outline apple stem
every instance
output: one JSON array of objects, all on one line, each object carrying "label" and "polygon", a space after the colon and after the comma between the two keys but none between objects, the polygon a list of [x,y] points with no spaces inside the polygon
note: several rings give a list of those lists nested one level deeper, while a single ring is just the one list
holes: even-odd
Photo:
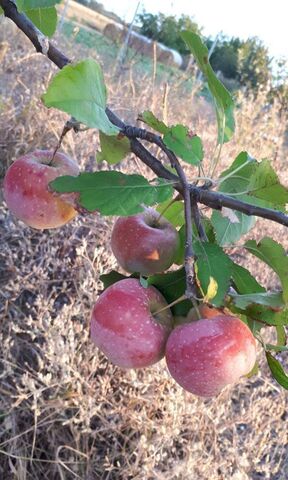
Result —
[{"label": "apple stem", "polygon": [[183,295],[177,299],[166,306],[157,311],[152,313],[153,315],[154,316],[162,312],[179,303],[187,298],[185,294]]},{"label": "apple stem", "polygon": [[162,217],[164,214],[170,207],[172,205],[176,202],[181,200],[182,199],[182,195],[178,194],[176,197],[171,200],[159,214],[159,215],[156,221],[159,222]]},{"label": "apple stem", "polygon": [[155,209],[151,207],[147,207],[146,205],[142,204],[142,208],[143,208],[146,220],[151,228],[160,228],[160,226],[159,222],[161,217],[158,218],[158,213]]},{"label": "apple stem", "polygon": [[198,318],[199,321],[202,317],[199,310],[198,305],[195,301],[195,305],[193,302],[193,306],[195,311]]},{"label": "apple stem", "polygon": [[258,332],[254,335],[255,337],[259,342],[265,351],[267,350],[266,348],[266,344],[260,332]]},{"label": "apple stem", "polygon": [[62,143],[64,138],[69,131],[73,129],[76,134],[80,131],[80,123],[73,117],[72,117],[67,121],[66,121],[59,139],[53,152],[52,157],[48,165],[52,166],[54,161],[55,156],[57,152],[61,146]]},{"label": "apple stem", "polygon": [[47,164],[49,166],[53,166],[54,159],[57,152],[60,146],[60,144],[58,147],[58,143],[57,145],[53,152],[51,159]]}]

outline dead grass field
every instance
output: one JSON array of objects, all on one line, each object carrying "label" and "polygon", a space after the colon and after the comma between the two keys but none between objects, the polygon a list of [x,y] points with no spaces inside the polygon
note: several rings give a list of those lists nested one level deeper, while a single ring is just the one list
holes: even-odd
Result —
[{"label": "dead grass field", "polygon": [[[209,480],[288,480],[287,395],[272,379],[259,351],[261,372],[252,378],[224,391],[215,399],[204,401],[186,393],[170,379],[164,361],[153,367],[137,371],[124,371],[113,366],[94,348],[89,339],[89,320],[91,307],[102,287],[98,276],[117,265],[108,245],[113,218],[102,218],[97,214],[78,218],[64,228],[42,232],[28,228],[11,216],[2,202],[0,209],[0,332],[1,350],[0,373],[0,478],[4,480]],[[8,50],[1,63],[0,90],[0,148],[2,177],[8,165],[21,154],[30,150],[56,146],[66,116],[54,110],[47,111],[39,99],[56,69],[43,57],[35,53],[29,42],[6,21],[0,22],[0,42],[8,42]],[[242,111],[237,113],[237,132],[234,141],[223,149],[223,161],[227,166],[240,150],[246,149],[257,158],[273,157],[275,168],[288,185],[287,152],[282,145],[285,126],[279,119],[276,106],[268,111],[262,111],[263,99],[260,94],[258,101],[242,99]],[[112,68],[103,57],[98,60],[102,63],[109,89],[109,103],[120,116],[134,123],[138,112],[148,108],[161,116],[164,85],[150,78],[137,78],[130,68],[119,78],[113,78]],[[184,122],[203,138],[207,161],[212,154],[215,138],[212,111],[204,100],[184,98],[182,87],[170,84],[168,95],[168,122]],[[95,164],[95,152],[99,146],[97,132],[89,131],[82,134],[67,134],[62,149],[78,160],[82,168],[97,169],[107,167]],[[288,247],[287,230],[275,224],[263,221],[248,235],[258,238],[268,234]],[[263,283],[272,288],[278,285],[271,273],[245,257],[240,247],[232,250],[236,258],[249,265]],[[97,57],[97,53],[58,38],[64,51],[73,58]],[[126,171],[148,172],[140,162],[131,157],[121,168]],[[287,368],[288,364],[284,354],[279,357]]]}]

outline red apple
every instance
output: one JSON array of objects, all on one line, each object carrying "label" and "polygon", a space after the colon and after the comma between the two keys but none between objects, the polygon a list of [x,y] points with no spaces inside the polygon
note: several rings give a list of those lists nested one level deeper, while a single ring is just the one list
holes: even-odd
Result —
[{"label": "red apple", "polygon": [[4,197],[10,211],[27,225],[37,229],[43,229],[59,227],[71,220],[77,213],[72,205],[76,197],[74,193],[65,195],[53,194],[48,187],[49,182],[60,176],[67,175],[77,176],[80,172],[77,164],[65,154],[57,152],[51,164],[51,160],[54,152],[46,150],[36,150],[17,159],[9,168],[6,173],[4,180]]},{"label": "red apple", "polygon": [[256,342],[249,328],[239,319],[232,316],[220,315],[210,319],[202,319],[190,323],[177,326],[170,335],[166,347],[166,359],[168,368],[173,378],[186,390],[199,396],[206,397],[216,396],[226,385],[237,382],[241,376],[248,374],[252,369],[256,360]]},{"label": "red apple", "polygon": [[166,342],[172,327],[173,318],[169,308],[159,313],[156,312],[167,306],[167,302],[159,291],[151,285],[147,288],[142,287],[138,279],[131,278],[118,281],[103,292],[97,301],[93,309],[91,321],[91,338],[98,348],[116,365],[126,368],[136,368],[149,366],[159,361],[164,355]]},{"label": "red apple", "polygon": [[112,232],[111,245],[113,253],[121,266],[128,272],[138,272],[143,275],[154,274],[168,269],[172,264],[177,253],[179,245],[179,236],[177,231],[172,224],[162,217],[159,217],[159,213],[152,209],[146,209],[144,212],[133,216],[119,218],[116,222]]}]

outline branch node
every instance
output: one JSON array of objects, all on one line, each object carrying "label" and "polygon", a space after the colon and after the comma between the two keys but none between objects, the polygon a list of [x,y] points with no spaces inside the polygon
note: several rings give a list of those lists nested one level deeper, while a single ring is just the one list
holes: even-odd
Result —
[{"label": "branch node", "polygon": [[[48,54],[50,46],[49,40],[46,36],[41,33],[38,33],[37,38],[41,48],[41,53],[46,56],[48,57]],[[39,48],[38,51],[40,50]]]}]

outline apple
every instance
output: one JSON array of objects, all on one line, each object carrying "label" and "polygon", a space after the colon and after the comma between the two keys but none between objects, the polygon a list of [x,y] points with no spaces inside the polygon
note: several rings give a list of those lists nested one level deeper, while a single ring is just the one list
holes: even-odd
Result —
[{"label": "apple", "polygon": [[216,396],[227,385],[237,382],[241,376],[248,374],[252,369],[256,360],[256,344],[255,339],[250,330],[239,318],[222,314],[211,319],[203,319],[177,326],[169,336],[166,347],[166,362],[171,375],[185,390],[202,397]]},{"label": "apple", "polygon": [[50,191],[48,186],[51,181],[60,176],[67,175],[77,176],[79,173],[79,167],[73,160],[63,153],[57,152],[52,162],[53,151],[45,150],[36,150],[17,159],[7,170],[4,180],[4,197],[10,211],[27,225],[37,229],[55,228],[63,225],[73,218],[77,213],[73,206],[77,194],[57,194]]},{"label": "apple", "polygon": [[[128,278],[117,282],[110,286],[101,294],[92,311],[91,324],[91,338],[96,345],[115,365],[125,368],[137,368],[149,366],[159,361],[164,355],[166,342],[172,327],[173,317],[165,299],[155,287],[151,286],[144,288],[138,279]],[[165,309],[157,314],[157,312],[165,307]]]},{"label": "apple", "polygon": [[114,254],[121,267],[128,272],[138,272],[142,275],[148,275],[162,272],[171,266],[176,256],[179,245],[179,236],[177,231],[172,224],[162,217],[155,210],[148,208],[142,213],[127,217],[121,217],[116,221],[112,232],[111,243],[111,247]]}]

